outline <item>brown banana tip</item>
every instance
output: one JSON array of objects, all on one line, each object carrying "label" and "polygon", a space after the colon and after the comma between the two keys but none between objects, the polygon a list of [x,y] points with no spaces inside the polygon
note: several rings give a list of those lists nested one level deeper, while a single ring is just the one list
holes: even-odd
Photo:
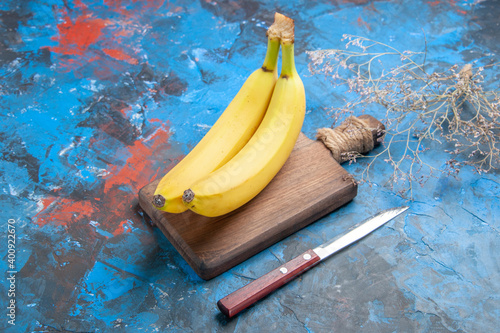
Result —
[{"label": "brown banana tip", "polygon": [[158,208],[162,208],[165,204],[165,199],[162,195],[158,194],[153,197],[153,201],[152,202],[154,206]]},{"label": "brown banana tip", "polygon": [[267,34],[268,38],[279,38],[283,42],[289,42],[294,43],[294,26],[295,28],[294,20],[282,14],[275,12],[274,22],[268,29]]},{"label": "brown banana tip", "polygon": [[186,189],[183,194],[182,199],[185,203],[189,203],[193,200],[195,195],[193,191],[190,189]]},{"label": "brown banana tip", "polygon": [[282,14],[276,12],[275,15],[273,24],[268,28],[267,36],[273,38],[278,38],[282,41],[289,42],[293,43],[294,39],[294,26],[295,28],[294,20]]}]

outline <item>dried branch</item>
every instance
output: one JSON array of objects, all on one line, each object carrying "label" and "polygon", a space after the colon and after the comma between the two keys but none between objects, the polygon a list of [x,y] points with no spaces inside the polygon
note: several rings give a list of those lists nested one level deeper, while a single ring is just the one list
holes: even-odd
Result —
[{"label": "dried branch", "polygon": [[[497,66],[498,63],[487,66],[474,68],[471,63],[462,66],[454,65],[445,71],[431,70],[431,64],[426,63],[426,52],[400,51],[386,44],[358,36],[344,35],[343,41],[347,41],[345,50],[336,49],[313,51],[307,52],[311,60],[309,66],[311,73],[324,76],[330,80],[335,87],[342,87],[351,98],[341,107],[332,106],[329,111],[334,119],[334,124],[350,115],[382,107],[385,111],[386,138],[383,149],[375,155],[369,156],[370,160],[362,174],[362,181],[370,181],[370,170],[378,159],[382,159],[393,167],[393,172],[388,181],[392,189],[397,184],[406,184],[399,194],[412,197],[412,187],[414,183],[423,185],[428,178],[436,174],[457,175],[464,166],[471,166],[480,174],[500,168],[500,147],[499,143],[500,125],[500,92],[483,89],[485,68]],[[435,161],[425,154],[433,142],[440,144],[444,147],[453,147],[444,150],[452,156],[442,164],[446,167],[436,167]],[[352,52],[353,46],[361,50]]]}]

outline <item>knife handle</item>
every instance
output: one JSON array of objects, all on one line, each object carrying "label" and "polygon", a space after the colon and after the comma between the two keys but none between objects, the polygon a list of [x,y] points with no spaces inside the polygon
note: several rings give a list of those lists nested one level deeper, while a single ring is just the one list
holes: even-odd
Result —
[{"label": "knife handle", "polygon": [[307,251],[266,274],[218,301],[217,305],[220,311],[227,316],[232,317],[238,313],[256,302],[293,279],[314,266],[322,259],[311,249]]}]

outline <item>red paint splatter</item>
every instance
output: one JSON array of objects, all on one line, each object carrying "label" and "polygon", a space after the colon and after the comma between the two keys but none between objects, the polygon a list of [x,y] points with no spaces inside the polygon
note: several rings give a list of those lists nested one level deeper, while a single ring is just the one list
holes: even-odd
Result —
[{"label": "red paint splatter", "polygon": [[147,184],[151,181],[151,173],[145,173],[144,170],[150,170],[154,161],[152,157],[153,152],[160,146],[168,142],[169,134],[167,130],[162,126],[155,131],[151,137],[144,141],[136,141],[134,145],[129,148],[129,152],[132,156],[127,159],[126,165],[117,172],[110,172],[114,175],[105,182],[104,193],[107,194],[113,187],[125,184],[135,192]]},{"label": "red paint splatter", "polygon": [[74,23],[69,17],[65,17],[65,22],[58,25],[59,37],[53,38],[59,42],[59,46],[53,47],[49,47],[51,51],[67,55],[81,55],[102,36],[102,30],[106,25],[108,21],[96,18],[93,18],[89,15],[85,15],[77,18]]},{"label": "red paint splatter", "polygon": [[[50,51],[65,56],[59,59],[59,68],[66,72],[75,71],[75,76],[79,77],[78,69],[92,68],[95,76],[101,79],[107,80],[122,73],[126,64],[137,65],[140,61],[124,50],[132,48],[124,45],[124,35],[128,38],[142,28],[136,21],[129,23],[130,19],[121,17],[109,19],[102,13],[95,11],[83,4],[78,2],[70,13],[65,9],[58,10],[64,22],[57,25],[58,35],[51,39],[57,41],[57,45],[47,47]],[[125,65],[117,65],[113,60],[118,60],[124,63]],[[81,76],[89,76],[88,71]],[[137,16],[135,12],[133,18]]]},{"label": "red paint splatter", "polygon": [[[154,179],[160,168],[154,165],[159,165],[158,157],[163,155],[164,151],[168,149],[170,135],[167,127],[161,121],[159,126],[149,137],[137,141],[124,152],[119,152],[120,155],[125,154],[129,155],[123,167],[113,166],[109,169],[110,176],[104,180],[103,190],[100,196],[90,199],[79,200],[64,198],[50,197],[42,199],[43,208],[34,218],[34,222],[40,227],[48,225],[71,227],[76,224],[87,224],[91,221],[100,222],[100,229],[111,233],[115,236],[132,231],[129,220],[134,219],[138,191]],[[100,143],[95,140],[91,140],[95,144]]]},{"label": "red paint splatter", "polygon": [[44,207],[47,207],[53,203],[56,199],[56,197],[50,197],[42,199],[42,203]]},{"label": "red paint splatter", "polygon": [[127,105],[127,106],[121,109],[120,110],[121,114],[125,117],[127,118],[128,117],[127,112],[132,110],[132,107],[129,105]]},{"label": "red paint splatter", "polygon": [[[147,0],[146,3],[145,8],[149,9],[156,10],[160,8],[164,5],[165,0]],[[167,7],[170,7],[170,1],[167,1]]]},{"label": "red paint splatter", "polygon": [[74,0],[74,5],[76,8],[83,9],[87,9],[88,7],[85,3],[80,0]]},{"label": "red paint splatter", "polygon": [[125,61],[131,64],[135,65],[139,63],[137,59],[133,58],[127,54],[125,52],[118,49],[102,49],[103,52],[109,56],[117,60]]},{"label": "red paint splatter", "polygon": [[[135,66],[139,64],[139,60],[127,50],[140,48],[140,42],[143,31],[149,26],[140,20],[149,12],[154,12],[164,5],[165,0],[104,0],[104,7],[87,5],[83,0],[74,0],[72,9],[59,8],[58,13],[63,22],[57,25],[58,35],[52,38],[59,44],[46,47],[53,52],[64,56],[58,60],[58,68],[65,72],[73,71],[76,77],[93,75],[101,79],[114,81],[113,76],[119,76],[130,65]],[[183,8],[172,6],[168,1],[166,5],[171,12],[180,12]],[[109,11],[119,13],[109,19]],[[123,64],[117,65],[116,59]]]},{"label": "red paint splatter", "polygon": [[63,198],[59,198],[53,201],[50,206],[45,206],[44,209],[34,216],[37,225],[42,226],[49,224],[57,226],[67,226],[78,220],[90,218],[96,210],[95,206],[92,202],[85,200],[74,201],[74,200]]},{"label": "red paint splatter", "polygon": [[365,21],[363,20],[361,16],[359,16],[357,20],[357,22],[358,26],[362,27],[363,26],[367,28],[367,30],[371,30],[371,28],[369,24]]},{"label": "red paint splatter", "polygon": [[447,3],[453,8],[456,9],[454,10],[460,14],[465,15],[468,13],[467,11],[462,9],[457,5],[457,1],[455,0],[441,1],[443,0],[437,0],[435,1],[430,1],[426,2],[431,6],[434,7],[446,2]]},{"label": "red paint splatter", "polygon": [[132,230],[130,224],[128,220],[125,220],[121,222],[118,227],[113,233],[114,237],[115,236],[126,233],[130,233]]},{"label": "red paint splatter", "polygon": [[[112,8],[118,8],[122,7],[124,1],[122,0],[104,0],[104,4],[109,7]],[[137,1],[131,0],[135,3]]]}]

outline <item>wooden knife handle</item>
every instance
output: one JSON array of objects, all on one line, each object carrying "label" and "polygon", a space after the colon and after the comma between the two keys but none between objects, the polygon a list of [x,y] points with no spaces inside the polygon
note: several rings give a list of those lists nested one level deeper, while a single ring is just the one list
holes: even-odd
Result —
[{"label": "wooden knife handle", "polygon": [[320,261],[320,257],[312,250],[307,251],[268,273],[245,286],[239,289],[218,301],[217,305],[221,312],[227,316],[232,317],[238,313],[256,302],[293,279],[314,266]]}]

